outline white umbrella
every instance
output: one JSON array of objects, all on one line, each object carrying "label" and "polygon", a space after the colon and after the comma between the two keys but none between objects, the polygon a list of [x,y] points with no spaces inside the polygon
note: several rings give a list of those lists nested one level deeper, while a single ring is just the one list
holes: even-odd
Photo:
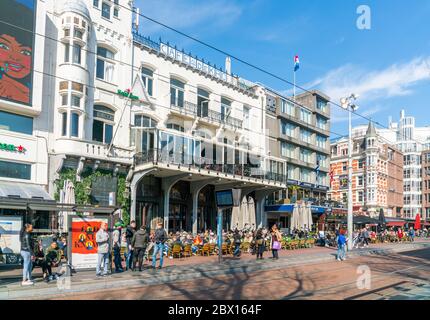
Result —
[{"label": "white umbrella", "polygon": [[251,228],[256,225],[256,216],[255,203],[253,198],[251,197],[249,197],[248,204],[249,222]]},{"label": "white umbrella", "polygon": [[248,202],[246,197],[247,196],[243,197],[241,204],[241,212],[239,222],[239,228],[242,229],[247,222],[248,224],[248,214],[249,216],[248,209]]},{"label": "white umbrella", "polygon": [[299,210],[299,217],[300,215],[299,222],[299,228],[302,229],[304,228],[304,226],[307,222],[307,213],[305,205],[300,205]]},{"label": "white umbrella", "polygon": [[294,206],[292,215],[290,221],[290,227],[291,231],[299,228],[300,220],[299,222],[300,218],[299,208],[297,204],[294,205]]},{"label": "white umbrella", "polygon": [[237,226],[238,227],[239,222],[239,218],[241,214],[239,206],[234,206],[232,209],[231,219],[230,228],[234,230]]},{"label": "white umbrella", "polygon": [[308,221],[307,226],[309,230],[309,232],[312,228],[313,223],[312,214],[311,205],[309,204],[307,205]]},{"label": "white umbrella", "polygon": [[[66,204],[75,204],[75,189],[73,183],[69,180],[68,179],[65,183],[65,187],[64,202]],[[63,215],[63,220],[66,219],[67,216],[69,212],[65,211]],[[64,222],[64,227],[66,227],[65,224]]]}]

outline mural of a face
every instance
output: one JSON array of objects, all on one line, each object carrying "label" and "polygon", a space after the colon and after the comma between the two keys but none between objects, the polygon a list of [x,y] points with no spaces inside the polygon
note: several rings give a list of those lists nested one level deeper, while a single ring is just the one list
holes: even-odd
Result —
[{"label": "mural of a face", "polygon": [[4,73],[13,78],[21,79],[29,75],[31,69],[32,53],[32,49],[29,47],[21,45],[13,36],[5,34],[1,34],[0,37],[0,66],[4,71]]}]

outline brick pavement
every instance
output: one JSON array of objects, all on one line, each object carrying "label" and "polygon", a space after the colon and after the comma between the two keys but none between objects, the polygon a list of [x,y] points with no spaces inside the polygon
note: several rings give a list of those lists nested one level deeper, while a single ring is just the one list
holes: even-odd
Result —
[{"label": "brick pavement", "polygon": [[[182,259],[166,260],[166,268],[159,271],[145,271],[141,273],[128,273],[116,274],[104,279],[95,279],[93,272],[80,272],[72,277],[71,288],[64,290],[59,289],[54,283],[48,284],[37,282],[35,286],[30,288],[22,288],[17,282],[16,276],[9,275],[10,281],[2,273],[0,287],[0,298],[5,299],[38,297],[43,296],[61,296],[72,293],[76,294],[83,291],[112,290],[123,287],[131,288],[135,287],[139,288],[183,282],[189,282],[197,278],[210,278],[228,276],[242,277],[247,274],[258,272],[279,273],[284,273],[287,267],[298,266],[309,264],[318,264],[324,266],[334,260],[335,250],[331,248],[324,248],[317,247],[313,248],[281,252],[279,261],[266,260],[262,261],[255,261],[255,256],[244,254],[241,259],[227,258],[222,265],[217,264],[217,256],[205,257],[195,257]],[[430,241],[425,240],[410,244],[395,244],[373,245],[366,249],[352,251],[348,254],[349,258],[373,255],[387,255],[397,252],[426,247],[430,247]],[[252,292],[248,287],[246,290]],[[231,282],[225,285],[230,286]],[[266,252],[266,257],[270,255]]]}]

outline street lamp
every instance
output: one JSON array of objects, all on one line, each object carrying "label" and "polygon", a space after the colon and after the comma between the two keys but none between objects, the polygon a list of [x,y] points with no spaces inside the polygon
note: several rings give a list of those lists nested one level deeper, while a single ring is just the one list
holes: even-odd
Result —
[{"label": "street lamp", "polygon": [[349,97],[340,99],[342,109],[348,110],[349,116],[349,124],[348,159],[348,211],[347,219],[348,239],[348,250],[352,250],[353,244],[352,234],[353,232],[353,213],[352,190],[352,169],[353,171],[352,164],[352,112],[355,112],[359,107],[354,103],[358,98],[359,96],[353,93]]}]

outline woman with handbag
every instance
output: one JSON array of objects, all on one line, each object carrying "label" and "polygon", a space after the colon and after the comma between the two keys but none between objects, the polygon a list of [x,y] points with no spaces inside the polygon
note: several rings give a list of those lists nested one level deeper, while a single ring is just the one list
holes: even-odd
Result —
[{"label": "woman with handbag", "polygon": [[271,243],[272,255],[272,259],[279,259],[278,252],[281,248],[281,243],[282,236],[279,230],[278,229],[276,224],[272,226],[271,233]]}]

